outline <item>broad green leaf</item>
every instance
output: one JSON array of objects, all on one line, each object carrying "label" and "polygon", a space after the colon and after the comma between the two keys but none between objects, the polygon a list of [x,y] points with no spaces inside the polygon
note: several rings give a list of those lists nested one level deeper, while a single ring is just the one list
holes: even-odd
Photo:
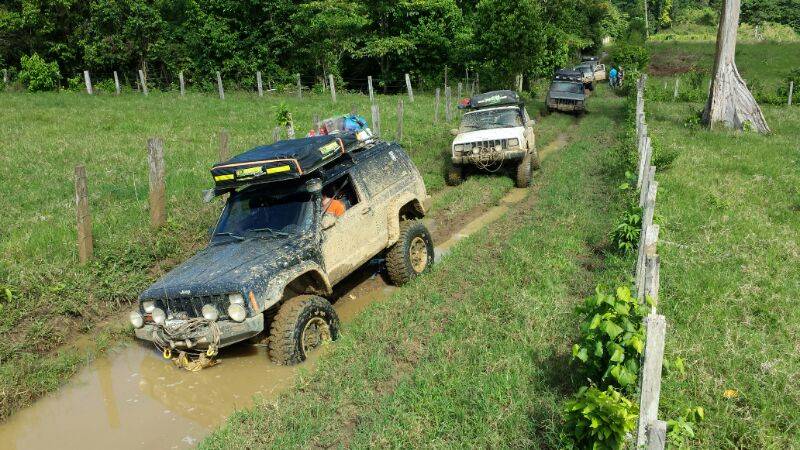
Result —
[{"label": "broad green leaf", "polygon": [[619,334],[623,332],[623,328],[608,320],[604,320],[601,326],[601,330],[607,334],[612,340],[616,338]]}]

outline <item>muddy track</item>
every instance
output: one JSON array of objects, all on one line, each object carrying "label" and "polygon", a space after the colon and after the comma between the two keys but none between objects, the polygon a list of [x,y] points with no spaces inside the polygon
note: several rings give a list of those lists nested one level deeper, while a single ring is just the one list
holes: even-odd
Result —
[{"label": "muddy track", "polygon": [[[137,342],[99,358],[59,391],[43,398],[14,415],[0,427],[0,441],[14,448],[134,448],[153,447],[180,448],[191,447],[236,409],[249,405],[254,395],[270,400],[292,386],[300,368],[307,371],[315,365],[317,354],[303,365],[292,367],[276,366],[269,362],[264,346],[243,345],[230,347],[223,352],[219,366],[197,373],[178,371],[167,363],[147,345]],[[529,210],[535,203],[534,189],[512,189],[494,206],[483,204],[452,218],[433,210],[428,220],[433,226],[438,260],[458,241],[496,221],[512,210]],[[344,323],[349,322],[370,304],[385,298],[396,289],[385,282],[380,261],[371,261],[338,285],[333,300],[335,308]],[[542,160],[567,144],[577,127],[577,122],[538,152]],[[453,188],[447,187],[435,195],[441,195]]]}]

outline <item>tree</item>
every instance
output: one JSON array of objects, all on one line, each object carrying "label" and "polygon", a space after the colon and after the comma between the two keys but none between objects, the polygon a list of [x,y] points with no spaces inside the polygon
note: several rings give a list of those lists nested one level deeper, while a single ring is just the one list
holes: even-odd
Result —
[{"label": "tree", "polygon": [[770,131],[762,112],[738,71],[735,61],[736,43],[740,12],[740,0],[725,0],[717,37],[717,48],[711,90],[703,115],[703,122],[711,128],[716,124],[721,123],[728,127],[741,130],[746,122],[755,129],[763,134]]}]

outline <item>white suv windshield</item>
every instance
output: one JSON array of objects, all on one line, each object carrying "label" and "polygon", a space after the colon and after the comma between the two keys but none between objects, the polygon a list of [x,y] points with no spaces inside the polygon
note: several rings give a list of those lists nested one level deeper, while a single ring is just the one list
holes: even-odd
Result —
[{"label": "white suv windshield", "polygon": [[583,93],[583,86],[581,83],[563,82],[553,82],[551,90],[558,92],[565,92],[579,94]]},{"label": "white suv windshield", "polygon": [[469,113],[463,116],[460,126],[459,132],[466,132],[479,130],[499,128],[518,127],[523,126],[521,118],[517,109],[501,109],[499,110],[488,110]]}]

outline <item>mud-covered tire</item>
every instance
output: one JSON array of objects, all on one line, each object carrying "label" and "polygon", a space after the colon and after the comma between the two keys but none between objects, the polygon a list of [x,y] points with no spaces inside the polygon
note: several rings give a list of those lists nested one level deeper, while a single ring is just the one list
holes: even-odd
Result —
[{"label": "mud-covered tire", "polygon": [[447,169],[445,180],[448,186],[457,186],[463,182],[463,169],[461,166],[450,164]]},{"label": "mud-covered tire", "polygon": [[531,153],[527,153],[517,166],[515,176],[515,184],[517,188],[526,188],[530,186],[531,179],[532,175],[532,157]]},{"label": "mud-covered tire", "polygon": [[330,340],[337,340],[339,333],[339,317],[329,302],[322,297],[311,295],[302,295],[289,299],[283,303],[271,324],[269,340],[269,352],[270,358],[275,364],[284,365],[298,364],[306,359],[307,345],[304,345],[304,334],[308,333],[311,326],[320,327],[324,322]]},{"label": "mud-covered tire", "polygon": [[541,163],[538,152],[536,148],[533,148],[531,154],[532,152],[531,163],[531,169],[535,171],[540,169],[541,167]]},{"label": "mud-covered tire", "polygon": [[398,241],[387,251],[386,262],[388,276],[393,285],[400,286],[407,283],[428,270],[433,265],[434,253],[433,241],[430,233],[422,222],[414,220],[400,222],[400,235]]}]

